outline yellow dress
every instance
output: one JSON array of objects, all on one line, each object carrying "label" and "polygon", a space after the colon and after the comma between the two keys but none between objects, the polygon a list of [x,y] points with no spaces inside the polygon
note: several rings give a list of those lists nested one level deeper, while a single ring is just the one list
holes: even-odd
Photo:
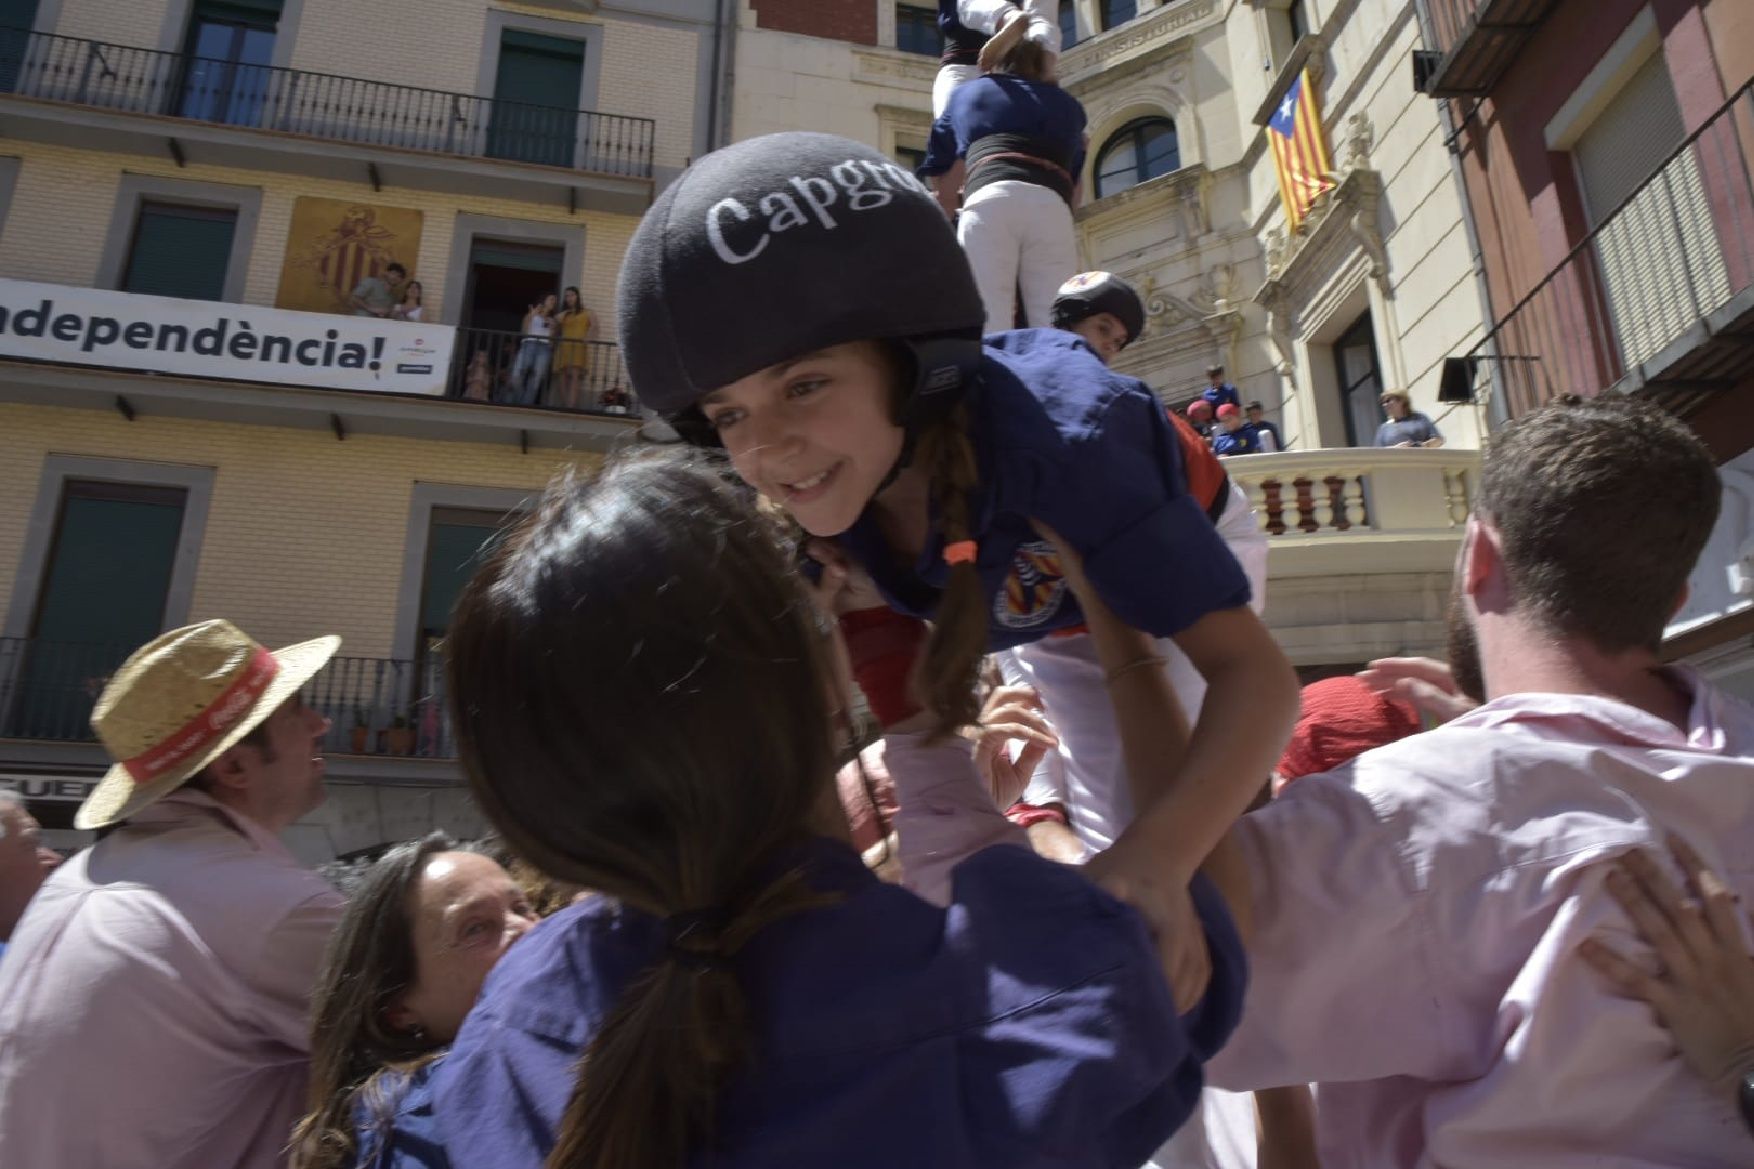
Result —
[{"label": "yellow dress", "polygon": [[552,367],[556,372],[574,368],[585,368],[588,362],[588,347],[586,340],[591,324],[590,313],[585,310],[578,310],[568,315],[561,324],[560,333],[553,359]]}]

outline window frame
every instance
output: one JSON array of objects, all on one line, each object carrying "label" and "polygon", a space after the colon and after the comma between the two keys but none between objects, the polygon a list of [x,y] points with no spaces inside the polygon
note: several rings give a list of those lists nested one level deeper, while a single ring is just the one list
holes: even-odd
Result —
[{"label": "window frame", "polygon": [[93,457],[45,454],[36,497],[33,503],[0,637],[29,638],[49,560],[57,535],[67,481],[94,481],[143,486],[180,488],[186,492],[183,519],[164,607],[163,628],[170,629],[188,622],[215,477],[214,468]]},{"label": "window frame", "polygon": [[[1140,6],[1138,0],[1098,0],[1097,9],[1097,15],[1103,32],[1112,31],[1138,18],[1140,14]],[[1132,3],[1132,14],[1119,20],[1112,20],[1109,9],[1111,3]]]},{"label": "window frame", "polygon": [[[929,56],[935,59],[941,57],[943,49],[943,39],[937,27],[937,11],[906,0],[895,0],[893,5],[895,17],[895,28],[894,47],[901,52],[922,56]],[[922,22],[929,30],[935,46],[929,50],[907,47],[903,44],[902,29],[911,22]],[[909,21],[904,21],[901,14],[905,11],[914,14]]]},{"label": "window frame", "polygon": [[[140,292],[126,286],[133,271],[133,262],[140,243],[142,229],[150,213],[166,211],[195,212],[190,218],[217,220],[229,217],[234,241],[238,227],[238,213],[236,209],[155,199],[143,199],[137,207],[134,227],[118,278],[118,289],[136,295],[168,295],[163,293]],[[226,268],[219,281],[222,294],[230,271],[231,258],[229,252],[224,261]],[[215,299],[217,303],[227,300],[223,295]],[[205,298],[183,298],[188,299],[209,299]]]},{"label": "window frame", "polygon": [[[1333,357],[1340,409],[1344,422],[1349,446],[1374,445],[1375,431],[1363,436],[1358,435],[1351,402],[1352,393],[1367,380],[1374,381],[1377,388],[1371,399],[1377,408],[1378,426],[1388,419],[1379,402],[1386,388],[1383,378],[1383,367],[1375,327],[1375,314],[1369,307],[1343,329],[1329,346]],[[1346,375],[1344,353],[1367,339],[1371,367],[1365,376],[1349,383]]]},{"label": "window frame", "polygon": [[541,494],[541,488],[521,489],[415,482],[411,493],[390,658],[410,662],[420,660],[425,649],[420,643],[422,609],[425,596],[425,570],[434,512],[461,510],[476,512],[497,512],[505,516],[508,523],[534,509]]},{"label": "window frame", "polygon": [[[1095,155],[1091,168],[1091,188],[1095,199],[1106,198],[1174,173],[1183,168],[1178,128],[1173,118],[1163,114],[1155,113],[1132,118],[1107,135]],[[1175,141],[1174,165],[1160,174],[1143,175],[1145,154],[1141,147],[1140,136],[1147,127],[1159,123],[1166,125]],[[1133,140],[1135,181],[1113,190],[1102,190],[1103,162],[1122,139],[1130,135]]]},{"label": "window frame", "polygon": [[120,291],[133,246],[141,207],[148,202],[234,210],[237,216],[220,303],[241,303],[244,298],[263,197],[263,189],[125,173],[119,182],[111,219],[94,285],[99,288]]}]

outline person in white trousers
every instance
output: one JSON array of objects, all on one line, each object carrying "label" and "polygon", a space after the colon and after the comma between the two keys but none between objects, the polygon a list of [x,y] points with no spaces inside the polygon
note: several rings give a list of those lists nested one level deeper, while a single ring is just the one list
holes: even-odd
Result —
[{"label": "person in white trousers", "polygon": [[992,72],[960,86],[933,128],[920,175],[937,179],[939,203],[953,216],[986,310],[986,332],[1013,328],[1020,299],[1025,327],[1046,327],[1059,287],[1077,271],[1078,259],[1072,212],[1085,156],[1085,114],[1078,100],[1044,76],[1047,55],[1039,43],[1021,38]]},{"label": "person in white trousers", "polygon": [[[1126,768],[1104,674],[1089,635],[1047,638],[997,655],[1005,682],[1034,687],[1060,744],[1037,769],[1023,795],[1024,803],[1040,806],[1057,804],[1065,809],[1071,828],[1090,856],[1109,846],[1133,818]],[[1253,1095],[1208,1088],[1202,1095],[1200,1108],[1151,1160],[1150,1169],[1256,1169],[1257,1133]],[[1108,272],[1079,274],[1065,284],[1053,302],[1052,324],[1080,335],[1106,364],[1136,338],[1146,323],[1143,302],[1127,282]],[[1231,481],[1211,454],[1197,448],[1187,461],[1203,456],[1213,464],[1199,473],[1189,467],[1189,490],[1214,491],[1215,527],[1248,576],[1255,612],[1264,610],[1268,553],[1267,539],[1244,492]],[[1159,641],[1167,675],[1190,723],[1197,719],[1206,688],[1205,681],[1172,640]],[[1216,487],[1205,486],[1212,476],[1219,477]]]},{"label": "person in white trousers", "polygon": [[[1058,0],[939,0],[939,28],[945,39],[944,59],[933,86],[932,109],[934,120],[942,115],[955,87],[989,69],[1009,47],[1008,37],[1024,36],[1041,44],[1050,57],[1049,77],[1053,77],[1061,44]],[[989,39],[1003,30],[1008,36],[999,38],[988,52]]]}]

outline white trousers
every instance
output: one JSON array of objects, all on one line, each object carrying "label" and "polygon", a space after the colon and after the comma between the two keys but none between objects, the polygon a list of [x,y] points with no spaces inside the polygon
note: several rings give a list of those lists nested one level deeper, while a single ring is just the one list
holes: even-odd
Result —
[{"label": "white trousers", "polygon": [[[999,655],[1006,682],[1029,684],[1041,695],[1044,713],[1060,740],[1060,749],[1046,758],[1023,796],[1031,804],[1064,803],[1073,830],[1093,852],[1109,847],[1134,816],[1118,731],[1101,667],[1089,636],[1076,635],[1036,641]],[[1230,499],[1217,529],[1249,578],[1255,612],[1264,610],[1267,571],[1267,539],[1245,494],[1232,482]],[[1204,678],[1171,639],[1160,639],[1165,671],[1191,725],[1197,722],[1206,689]]]},{"label": "white trousers", "polygon": [[1029,327],[1049,327],[1053,302],[1061,286],[1079,271],[1075,231],[1070,207],[1053,190],[1033,183],[1005,180],[981,187],[963,205],[957,222],[958,238],[970,263],[986,312],[986,333],[1014,328],[1014,312],[1020,293],[1026,322]]},{"label": "white trousers", "polygon": [[[1021,7],[1032,22],[1026,37],[1041,43],[1052,55],[1060,53],[1059,0],[1024,0],[1019,4],[1009,0],[957,0],[957,18],[967,28],[990,36],[998,27],[999,19],[1013,7]],[[934,83],[932,105],[933,120],[941,116],[956,85],[979,74],[978,65],[943,65]]]},{"label": "white trousers", "polygon": [[[1032,804],[1062,802],[1073,828],[1092,854],[1110,845],[1134,816],[1116,724],[1102,671],[1089,636],[1080,635],[1031,643],[999,656],[1006,682],[1028,682],[1041,694],[1045,714],[1060,738],[1061,746],[1036,772],[1023,798]],[[1256,1169],[1257,1135],[1252,1095],[1208,1088],[1202,1093],[1200,1106],[1148,1163],[1148,1169]],[[1216,527],[1250,580],[1253,610],[1263,612],[1267,579],[1268,541],[1244,492],[1232,482],[1229,502]],[[1160,640],[1165,669],[1190,722],[1197,721],[1206,688],[1205,681],[1172,640]]]}]

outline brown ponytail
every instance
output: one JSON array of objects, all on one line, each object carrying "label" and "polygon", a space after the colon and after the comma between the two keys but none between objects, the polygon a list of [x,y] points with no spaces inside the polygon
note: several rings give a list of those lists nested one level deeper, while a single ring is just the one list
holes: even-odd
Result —
[{"label": "brown ponytail", "polygon": [[776,882],[715,938],[663,959],[623,992],[617,1008],[586,1051],[547,1169],[682,1169],[692,1152],[712,1139],[716,1101],[725,1081],[750,1056],[750,1023],[744,992],[728,961],[762,927],[791,913],[829,903],[833,898],[812,891],[796,871]]},{"label": "brown ponytail", "polygon": [[[979,712],[977,673],[987,650],[988,630],[987,602],[977,566],[972,561],[950,565],[949,576],[918,670],[916,686],[921,703],[938,717],[933,737],[944,738],[975,722]],[[973,538],[969,513],[969,497],[979,485],[978,464],[966,430],[967,411],[962,406],[922,431],[917,444],[917,461],[930,477],[932,496],[938,507],[946,546]]]},{"label": "brown ponytail", "polygon": [[667,947],[618,993],[616,1005],[583,1054],[548,1166],[563,1169],[680,1169],[713,1139],[715,1102],[727,1078],[747,1064],[756,1021],[730,962],[753,936],[776,920],[826,902],[799,874],[771,875],[836,801],[834,729],[826,646],[812,602],[765,520],[709,470],[668,452],[614,459],[596,479],[552,485],[539,511],[506,540],[462,593],[450,623],[445,658],[459,756],[479,805],[515,852],[554,878],[598,891],[629,909],[666,920]]}]

